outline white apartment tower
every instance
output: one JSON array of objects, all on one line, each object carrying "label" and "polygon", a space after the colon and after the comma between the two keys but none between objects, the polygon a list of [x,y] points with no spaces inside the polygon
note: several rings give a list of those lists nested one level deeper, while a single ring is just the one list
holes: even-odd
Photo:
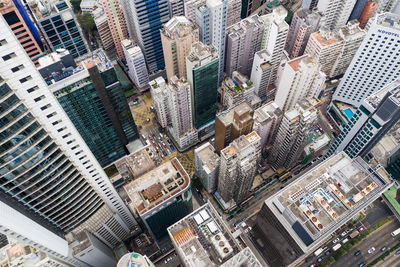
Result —
[{"label": "white apartment tower", "polygon": [[325,19],[324,25],[327,29],[332,30],[337,30],[341,27],[345,26],[357,1],[358,0],[319,0],[317,7],[318,11],[324,15]]},{"label": "white apartment tower", "polygon": [[263,37],[264,25],[263,20],[260,19],[258,15],[253,15],[233,25],[227,29],[226,36],[226,55],[225,72],[228,77],[232,76],[233,71],[238,71],[247,76],[251,75],[251,70],[255,53],[260,50],[262,38]]},{"label": "white apartment tower", "polygon": [[148,88],[149,84],[149,75],[147,69],[144,55],[141,50],[139,46],[135,45],[132,40],[127,39],[123,40],[121,44],[129,70],[128,73],[129,78],[133,81],[137,88],[141,91]]},{"label": "white apartment tower", "polygon": [[[234,24],[240,21],[241,19],[241,13],[242,1],[240,0],[228,0],[228,9],[226,27],[229,27]],[[184,16],[188,19],[194,23],[196,22],[195,16],[195,12],[196,6],[200,5],[206,1],[204,0],[186,0],[188,1],[184,1]]]},{"label": "white apartment tower", "polygon": [[155,108],[157,117],[157,120],[162,128],[167,128],[171,121],[171,119],[168,100],[168,93],[167,84],[163,77],[159,77],[149,82],[150,87],[150,91]]},{"label": "white apartment tower", "polygon": [[254,84],[255,90],[255,94],[263,100],[269,101],[273,99],[274,95],[268,95],[268,90],[271,74],[273,71],[273,67],[271,64],[271,56],[265,48],[255,53],[253,63],[250,79]]},{"label": "white apartment tower", "polygon": [[218,192],[224,201],[224,202],[228,203],[233,200],[238,204],[244,200],[248,195],[252,186],[255,177],[257,166],[261,156],[261,140],[257,133],[253,131],[247,135],[243,135],[236,139],[220,152],[221,158],[218,181]]},{"label": "white apartment tower", "polygon": [[0,84],[1,104],[4,108],[2,117],[3,127],[2,141],[5,149],[2,153],[3,168],[0,181],[2,194],[7,197],[5,203],[49,229],[55,232],[63,234],[85,230],[92,233],[105,244],[112,247],[127,237],[131,229],[137,226],[136,221],[114,188],[109,179],[92,153],[57,100],[48,88],[46,83],[7,24],[2,16],[0,16],[0,34],[1,38],[0,55]]},{"label": "white apartment tower", "polygon": [[289,169],[297,165],[303,151],[303,150],[314,130],[317,120],[318,109],[315,107],[319,101],[313,100],[304,100],[296,104],[296,107],[284,113],[283,117],[281,122],[272,147],[270,153],[269,161],[275,169],[284,168]]},{"label": "white apartment tower", "polygon": [[389,83],[400,77],[400,14],[384,13],[375,17],[367,34],[356,53],[339,84],[339,85],[333,96],[333,100],[344,102],[355,106],[359,106],[362,99],[369,96],[373,93],[379,90]]},{"label": "white apartment tower", "polygon": [[219,156],[215,152],[214,148],[208,141],[202,145],[194,150],[195,160],[195,176],[199,177],[206,191],[210,193],[210,194],[214,193],[217,189],[220,160]]},{"label": "white apartment tower", "polygon": [[306,55],[290,60],[286,62],[282,74],[282,79],[280,79],[277,85],[276,93],[275,98],[275,102],[280,109],[284,112],[294,108],[297,103],[308,96],[309,92],[313,86],[313,84],[319,76],[320,67],[318,63],[311,57]]},{"label": "white apartment tower", "polygon": [[312,57],[320,64],[322,73],[323,71],[328,77],[332,71],[334,64],[341,52],[344,43],[341,37],[337,34],[322,27],[319,31],[312,34],[311,35],[306,48],[305,53]]},{"label": "white apartment tower", "polygon": [[359,22],[356,20],[352,20],[345,26],[341,28],[338,32],[339,36],[343,40],[343,44],[341,52],[336,60],[329,76],[331,77],[335,77],[339,75],[344,74],[361,44],[366,34],[366,32],[359,27]]},{"label": "white apartment tower", "polygon": [[264,22],[265,29],[261,46],[261,49],[265,49],[269,55],[271,55],[270,63],[272,68],[269,79],[267,81],[267,85],[273,85],[276,79],[277,75],[277,71],[283,54],[287,36],[289,29],[289,25],[285,21],[287,14],[287,10],[283,6],[279,6],[274,8],[272,13],[260,17]]}]

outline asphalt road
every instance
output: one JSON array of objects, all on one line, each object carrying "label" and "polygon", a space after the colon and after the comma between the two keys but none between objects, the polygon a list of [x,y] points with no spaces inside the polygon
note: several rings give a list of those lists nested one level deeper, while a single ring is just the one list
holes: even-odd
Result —
[{"label": "asphalt road", "polygon": [[[383,226],[379,229],[372,233],[358,245],[351,250],[345,255],[338,260],[338,261],[331,265],[333,267],[357,266],[364,261],[368,263],[372,261],[383,253],[380,249],[386,245],[389,249],[400,241],[400,236],[392,237],[390,233],[399,228],[400,228],[400,224],[395,218],[393,221]],[[367,252],[371,247],[375,247],[376,250],[372,253]],[[354,253],[359,250],[361,251],[361,255],[357,256],[354,256]]]},{"label": "asphalt road", "polygon": [[387,267],[400,266],[400,255],[396,255],[394,250],[390,255],[386,257],[384,261],[379,262],[379,266],[382,267]]}]

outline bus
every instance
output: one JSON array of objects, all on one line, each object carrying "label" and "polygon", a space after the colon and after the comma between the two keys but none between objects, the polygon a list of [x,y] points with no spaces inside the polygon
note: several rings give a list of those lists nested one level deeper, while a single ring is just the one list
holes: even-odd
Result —
[{"label": "bus", "polygon": [[324,251],[322,250],[324,249],[320,248],[314,252],[314,254],[316,257],[322,253]]},{"label": "bus", "polygon": [[391,234],[393,237],[399,234],[400,232],[400,228],[396,230],[391,233]]}]

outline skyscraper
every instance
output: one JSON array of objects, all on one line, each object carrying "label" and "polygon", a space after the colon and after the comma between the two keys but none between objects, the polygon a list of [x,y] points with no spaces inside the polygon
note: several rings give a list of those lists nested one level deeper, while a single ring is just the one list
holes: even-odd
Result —
[{"label": "skyscraper", "polygon": [[267,82],[267,86],[273,85],[276,79],[277,72],[283,53],[289,28],[289,25],[284,21],[287,15],[287,11],[283,6],[279,6],[274,8],[272,13],[259,17],[264,20],[264,25],[265,29],[261,46],[261,49],[266,49],[267,53],[271,56],[270,62],[271,66],[271,71],[270,76]]},{"label": "skyscraper", "polygon": [[318,10],[323,14],[325,18],[324,27],[330,30],[336,30],[343,26],[345,26],[348,20],[355,5],[357,0],[319,0],[317,6]]},{"label": "skyscraper", "polygon": [[365,5],[365,6],[359,18],[360,26],[361,29],[364,29],[368,22],[370,18],[372,18],[378,6],[378,2],[374,0],[369,0]]},{"label": "skyscraper", "polygon": [[52,0],[47,2],[37,1],[28,2],[30,8],[36,23],[45,37],[48,43],[54,51],[60,48],[65,48],[72,54],[74,58],[84,55],[88,52],[88,48],[80,27],[78,24],[72,9],[67,2],[60,0]]},{"label": "skyscraper", "polygon": [[92,13],[93,18],[102,43],[103,49],[106,51],[110,51],[114,49],[115,48],[113,39],[110,28],[108,22],[106,14],[103,7],[102,6],[98,6]]},{"label": "skyscraper", "polygon": [[224,65],[225,63],[226,29],[228,5],[228,0],[207,0],[204,2],[196,5],[195,16],[196,23],[200,30],[200,39],[204,44],[208,45],[212,44],[218,52],[219,61],[218,70],[218,84],[222,84],[221,83],[223,79]]},{"label": "skyscraper", "polygon": [[338,87],[333,96],[333,100],[336,100],[350,104],[354,106],[358,106],[363,98],[367,97],[389,83],[400,77],[400,68],[399,59],[400,53],[399,49],[400,41],[400,15],[388,13],[384,13],[376,16],[364,39],[351,62],[345,74],[341,80]]},{"label": "skyscraper", "polygon": [[4,142],[3,161],[0,196],[2,202],[59,235],[71,232],[89,231],[106,244],[111,247],[120,242],[128,236],[131,228],[137,223],[114,188],[98,162],[56,99],[51,92],[28,56],[6,23],[0,15],[0,37],[4,40],[0,48],[0,59],[2,63],[0,68],[2,103],[4,110],[2,118],[4,129],[2,136]]},{"label": "skyscraper", "polygon": [[184,16],[184,0],[168,0],[170,14],[170,18],[174,17],[175,16]]},{"label": "skyscraper", "polygon": [[202,145],[194,150],[195,160],[195,176],[199,177],[206,191],[211,194],[215,192],[217,188],[220,161],[219,157],[215,152],[214,148],[208,141]]},{"label": "skyscraper", "polygon": [[247,135],[243,135],[236,139],[228,146],[221,151],[221,159],[218,182],[218,192],[225,203],[229,204],[234,200],[238,204],[242,202],[249,194],[256,174],[257,166],[261,156],[261,142],[259,137],[256,132],[252,132]]},{"label": "skyscraper", "polygon": [[216,121],[215,144],[215,148],[218,153],[230,143],[235,139],[242,135],[250,134],[253,124],[253,111],[251,107],[246,103],[242,103],[234,107],[231,111],[224,112],[218,115]]},{"label": "skyscraper", "polygon": [[141,50],[139,46],[135,45],[131,39],[127,39],[122,41],[122,48],[125,55],[125,59],[127,63],[128,69],[129,67],[128,74],[129,78],[131,79],[139,90],[139,91],[143,91],[149,88],[149,75],[147,69],[144,55]]},{"label": "skyscraper", "polygon": [[359,23],[356,19],[351,21],[349,21],[347,25],[339,29],[338,34],[343,41],[343,45],[341,51],[336,60],[329,76],[334,77],[345,73],[352,60],[364,38],[367,33],[359,27]]},{"label": "skyscraper", "polygon": [[[117,79],[114,68],[101,51],[97,51],[96,57],[105,59],[102,61],[94,61],[89,58],[79,62],[83,70],[77,73],[65,78],[48,87],[55,96],[102,167],[104,167],[130,153],[126,147],[129,142],[138,138],[136,126],[131,115],[130,115],[127,101],[124,97],[116,99],[112,102],[113,93],[119,95],[124,95],[120,81]],[[121,122],[118,112],[122,107],[130,116],[129,124]]]},{"label": "skyscraper", "polygon": [[0,12],[3,16],[9,26],[17,37],[19,41],[24,48],[27,54],[32,58],[42,53],[43,45],[36,28],[33,24],[22,4],[19,0],[4,0],[0,5]]},{"label": "skyscraper", "polygon": [[218,84],[218,68],[219,64],[218,51],[215,47],[205,45],[200,42],[192,43],[190,54],[186,57],[187,79],[192,89],[192,109],[195,127],[198,130],[212,122],[215,121],[216,113],[217,94]]},{"label": "skyscraper", "polygon": [[155,108],[157,120],[161,127],[166,129],[171,122],[170,109],[169,111],[168,95],[167,84],[163,77],[159,77],[149,82],[150,87],[150,91]]},{"label": "skyscraper", "polygon": [[282,77],[279,81],[277,85],[275,100],[274,101],[281,110],[285,112],[295,107],[296,104],[301,100],[309,96],[309,93],[313,85],[314,81],[318,78],[320,67],[318,63],[311,57],[307,55],[305,55],[286,62],[283,70]]},{"label": "skyscraper", "polygon": [[196,25],[189,21],[186,17],[182,16],[178,16],[172,18],[164,25],[161,34],[161,39],[163,50],[165,65],[166,70],[168,79],[169,80],[174,76],[181,77],[179,78],[187,77],[186,68],[186,58],[190,52],[191,44],[199,41],[199,30]]},{"label": "skyscraper", "polygon": [[316,7],[317,7],[319,0],[303,0],[302,3],[302,8],[306,8],[307,9],[312,10]]},{"label": "skyscraper", "polygon": [[321,70],[323,72],[329,77],[334,67],[334,63],[335,63],[342,50],[344,43],[343,39],[336,33],[328,30],[325,28],[321,28],[319,31],[312,34],[311,35],[306,48],[305,53],[312,57],[320,64]]},{"label": "skyscraper", "polygon": [[336,152],[344,151],[352,158],[358,156],[365,157],[371,150],[392,127],[400,120],[400,105],[399,101],[400,91],[400,80],[396,80],[368,97],[364,98],[356,112],[332,145],[326,155],[329,156]]},{"label": "skyscraper", "polygon": [[228,0],[228,9],[227,18],[226,27],[229,27],[236,23],[238,23],[241,19],[241,11],[242,1],[240,0]]},{"label": "skyscraper", "polygon": [[289,169],[297,165],[305,146],[308,142],[312,134],[317,123],[317,115],[318,111],[316,107],[318,101],[311,99],[309,100],[304,100],[296,104],[294,108],[284,113],[283,117],[278,130],[269,158],[272,166],[276,169],[282,168]]},{"label": "skyscraper", "polygon": [[232,76],[233,71],[238,71],[246,76],[250,76],[255,52],[260,50],[262,38],[263,37],[264,25],[263,20],[260,19],[258,15],[254,15],[254,16],[244,19],[228,28],[226,32],[226,59],[225,72],[228,77]]},{"label": "skyscraper", "polygon": [[124,17],[123,13],[118,0],[102,0],[102,5],[104,9],[107,19],[114,45],[119,58],[124,58],[125,54],[124,53],[121,45],[121,41],[128,38],[128,32],[126,23]]},{"label": "skyscraper", "polygon": [[349,21],[357,19],[355,20],[358,20],[359,19],[368,0],[357,0],[349,18]]},{"label": "skyscraper", "polygon": [[273,71],[273,67],[271,64],[271,56],[265,48],[255,53],[253,63],[250,79],[253,83],[255,88],[255,94],[263,100],[269,101],[273,99],[274,95],[268,95],[268,88],[270,85],[270,78]]},{"label": "skyscraper", "polygon": [[317,10],[311,10],[302,8],[297,10],[294,14],[288,34],[286,42],[285,49],[288,53],[289,57],[292,59],[303,55],[305,49],[309,39],[310,35],[318,30],[321,24],[322,16]]},{"label": "skyscraper", "polygon": [[135,39],[145,55],[148,70],[150,74],[156,72],[165,68],[160,32],[162,25],[166,23],[170,19],[169,12],[169,7],[168,0],[156,0],[155,2],[152,0],[121,0],[121,4],[125,17],[130,37]]}]

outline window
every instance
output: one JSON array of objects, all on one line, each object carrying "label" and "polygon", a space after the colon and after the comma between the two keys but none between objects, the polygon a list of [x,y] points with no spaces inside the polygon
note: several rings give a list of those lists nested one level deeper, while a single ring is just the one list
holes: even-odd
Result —
[{"label": "window", "polygon": [[35,102],[39,102],[41,100],[45,98],[45,96],[43,95],[39,97],[34,99]]},{"label": "window", "polygon": [[38,86],[34,86],[34,87],[27,89],[28,94],[29,93],[32,93],[33,92],[39,88]]},{"label": "window", "polygon": [[16,55],[13,51],[12,53],[6,55],[1,58],[5,61],[6,61],[17,56]]},{"label": "window", "polygon": [[7,42],[5,39],[1,39],[3,40],[0,40],[0,46],[2,46],[8,43]]},{"label": "window", "polygon": [[32,78],[30,75],[26,77],[19,80],[21,84],[22,83],[25,83],[27,81],[32,79]]}]

